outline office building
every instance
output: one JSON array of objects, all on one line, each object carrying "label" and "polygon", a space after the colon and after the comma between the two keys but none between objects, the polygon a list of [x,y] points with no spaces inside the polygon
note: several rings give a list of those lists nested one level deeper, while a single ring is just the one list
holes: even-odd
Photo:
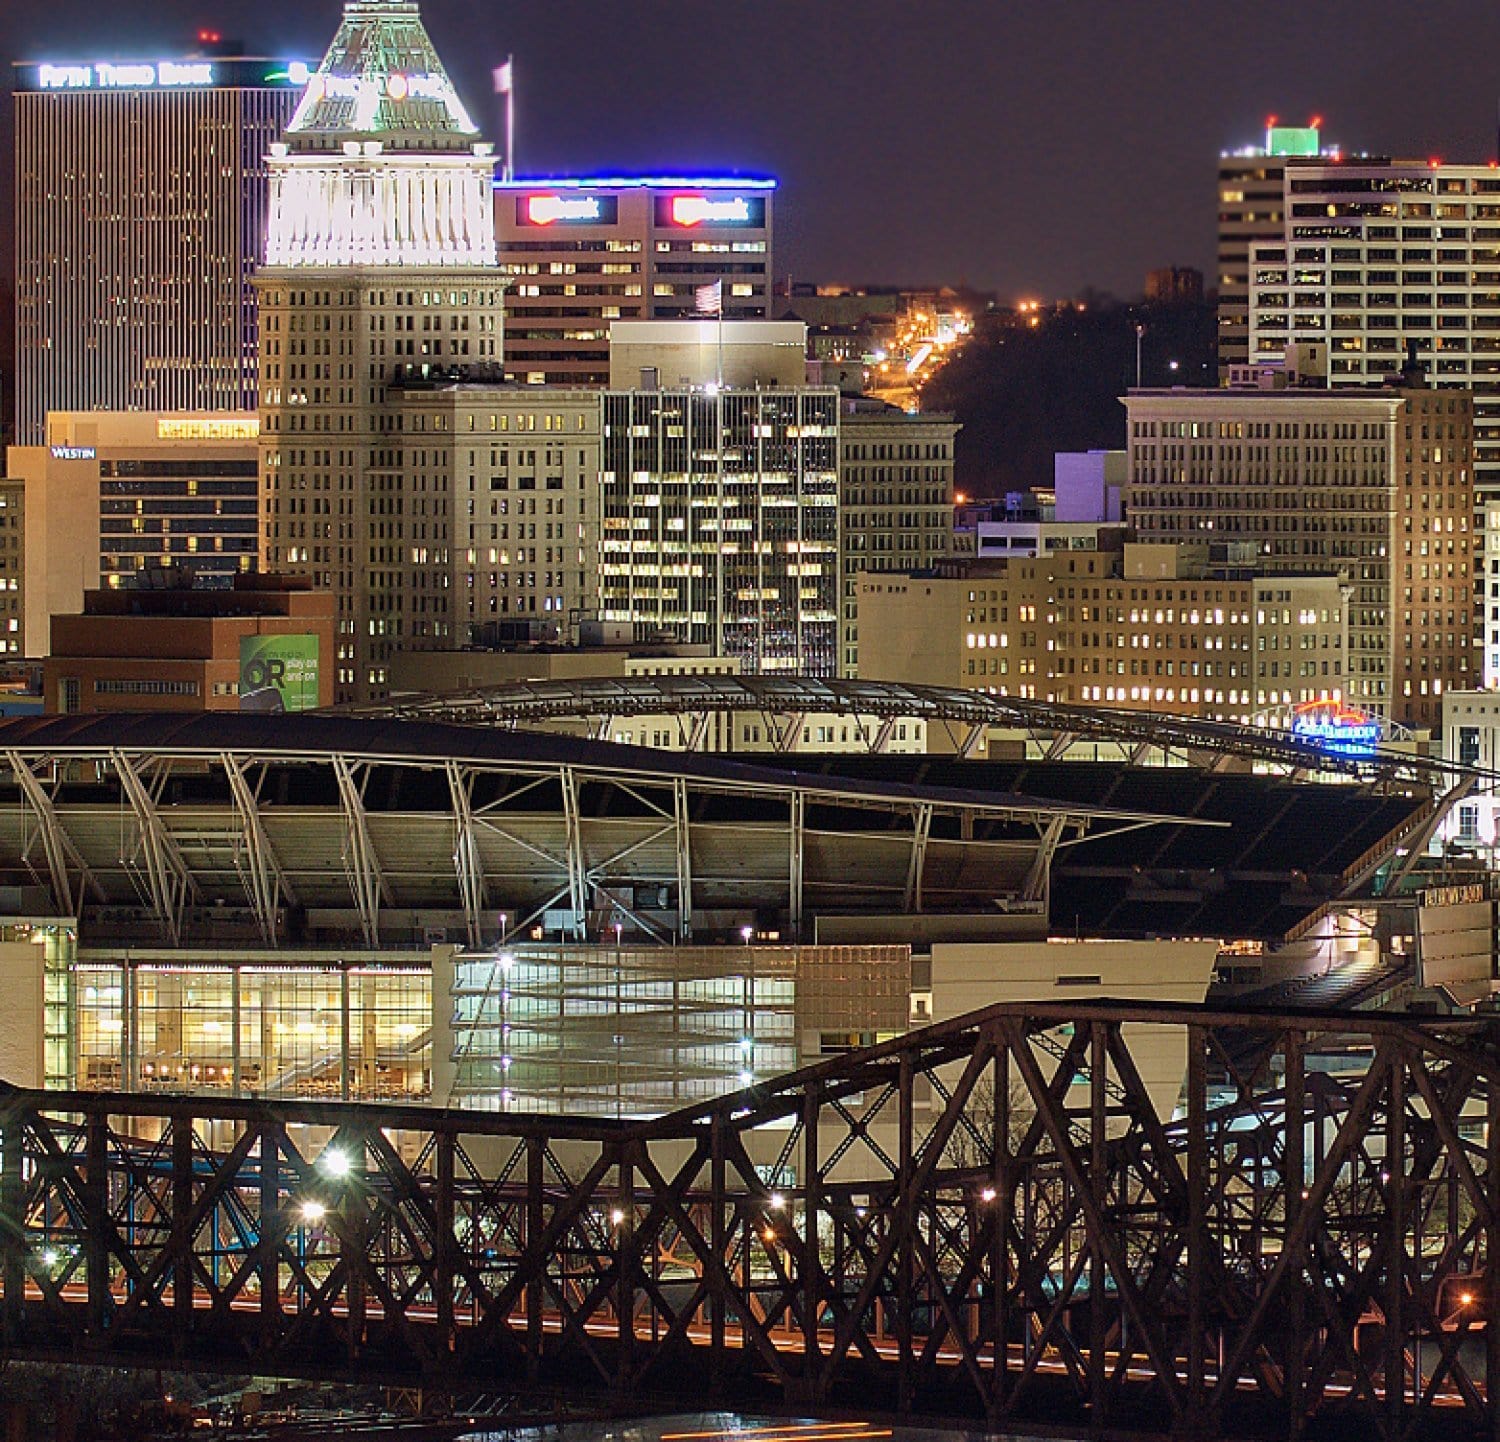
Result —
[{"label": "office building", "polygon": [[978,521],[975,528],[973,555],[982,560],[1037,556],[1059,550],[1094,550],[1099,548],[1101,532],[1107,529],[1123,536],[1129,531],[1122,521],[1104,524],[1094,521],[1065,521],[1030,519]]},{"label": "office building", "polygon": [[[390,427],[384,434],[377,520],[385,566],[402,569],[407,579],[385,595],[371,662],[387,673],[403,649],[436,650],[489,643],[495,630],[517,620],[543,623],[564,639],[576,639],[580,623],[597,614],[601,408],[599,391],[423,376],[416,367],[398,377],[385,394]],[[391,497],[405,495],[404,505],[392,505]],[[445,544],[430,544],[440,533]]]},{"label": "office building", "polygon": [[950,414],[907,413],[875,401],[844,401],[840,418],[839,501],[842,566],[841,595],[841,675],[859,677],[858,580],[862,573],[928,568],[952,554],[954,509],[954,443],[960,427]]},{"label": "office building", "polygon": [[23,496],[22,547],[0,552],[0,563],[18,557],[19,569],[0,564],[6,600],[18,595],[21,654],[38,660],[49,653],[51,615],[82,612],[87,590],[124,585],[147,567],[181,567],[191,572],[199,586],[228,589],[237,574],[256,569],[258,545],[257,419],[253,414],[181,415],[86,412],[48,415],[45,446],[10,447],[6,467]]},{"label": "office building", "polygon": [[1108,550],[1051,552],[1033,558],[962,562],[935,571],[862,576],[859,586],[863,678],[972,689],[1035,700],[1166,712],[1203,719],[1289,726],[1295,706],[1348,694],[1347,600],[1336,576],[1257,576],[1211,559],[1208,547],[1113,542]]},{"label": "office building", "polygon": [[[1446,692],[1443,698],[1443,759],[1460,766],[1500,770],[1500,692],[1492,690],[1455,691]],[[1480,788],[1465,796],[1450,813],[1443,829],[1444,837],[1466,848],[1484,852],[1493,867],[1496,848],[1500,846],[1500,799],[1491,788]]]},{"label": "office building", "polygon": [[1246,364],[1250,355],[1251,249],[1258,242],[1284,240],[1285,203],[1284,180],[1287,169],[1332,152],[1323,152],[1317,121],[1307,127],[1276,126],[1274,116],[1267,126],[1265,143],[1220,155],[1218,173],[1217,284],[1217,352],[1220,384],[1226,381],[1233,366]]},{"label": "office building", "polygon": [[16,659],[23,656],[25,644],[24,626],[25,608],[25,481],[18,477],[0,476],[0,658]]},{"label": "office building", "polygon": [[327,592],[314,592],[304,580],[253,573],[238,574],[229,590],[193,587],[190,574],[174,569],[145,571],[128,586],[86,592],[82,614],[52,616],[50,652],[42,667],[45,710],[55,713],[122,711],[218,711],[291,712],[332,705],[332,676],[324,661],[333,654],[333,601]]},{"label": "office building", "polygon": [[1054,455],[1053,519],[1060,523],[1118,523],[1123,518],[1122,495],[1128,476],[1128,459],[1126,451],[1096,450],[1084,452],[1062,452]]},{"label": "office building", "polygon": [[505,365],[508,376],[528,383],[603,386],[610,382],[609,331],[612,320],[683,319],[704,311],[702,288],[717,285],[725,318],[766,318],[772,313],[774,179],[727,176],[664,177],[534,178],[499,182],[495,189],[495,225],[501,263],[510,280]]},{"label": "office building", "polygon": [[1344,392],[1321,389],[1141,390],[1126,396],[1130,480],[1126,500],[1127,519],[1140,539],[1167,543],[1224,542],[1243,546],[1248,563],[1264,573],[1336,573],[1352,588],[1349,607],[1350,667],[1345,695],[1355,706],[1411,728],[1439,725],[1443,692],[1472,687],[1475,674],[1471,593],[1476,548],[1473,527],[1473,404],[1468,394],[1413,385]]},{"label": "office building", "polygon": [[15,66],[16,440],[29,446],[43,443],[46,414],[54,411],[241,412],[255,409],[258,328],[251,279],[265,235],[267,179],[264,158],[293,113],[308,67],[300,62],[195,55],[184,59],[131,62],[62,61]]},{"label": "office building", "polygon": [[1475,572],[1483,685],[1500,684],[1500,177],[1493,167],[1410,160],[1351,159],[1302,165],[1286,175],[1285,223],[1280,235],[1254,246],[1251,317],[1251,360],[1274,359],[1292,344],[1313,341],[1329,347],[1329,383],[1335,387],[1368,386],[1398,368],[1412,346],[1437,388],[1473,392],[1476,516],[1486,552]]},{"label": "office building", "polygon": [[839,395],[824,388],[747,389],[690,387],[665,390],[609,391],[604,400],[600,557],[600,620],[631,624],[635,638],[707,644],[714,655],[736,658],[744,674],[839,675]]},{"label": "office building", "polygon": [[271,205],[265,265],[255,276],[262,316],[261,452],[264,507],[262,543],[267,569],[309,576],[338,599],[335,693],[341,701],[379,695],[388,683],[389,656],[401,647],[452,646],[460,620],[452,576],[468,538],[456,534],[441,432],[426,432],[430,446],[398,429],[400,407],[391,402],[392,381],[442,372],[498,376],[502,353],[503,279],[495,258],[492,146],[483,142],[430,43],[415,3],[348,0],[340,28],[270,159]]}]

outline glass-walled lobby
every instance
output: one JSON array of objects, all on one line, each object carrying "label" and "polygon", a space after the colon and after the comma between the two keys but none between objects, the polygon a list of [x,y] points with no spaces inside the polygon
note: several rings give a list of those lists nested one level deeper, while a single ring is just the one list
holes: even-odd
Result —
[{"label": "glass-walled lobby", "polygon": [[489,1110],[631,1116],[655,1115],[784,1073],[814,1057],[897,1034],[908,1024],[912,964],[906,946],[682,946],[531,945],[471,954],[445,943],[406,952],[211,951],[78,946],[74,928],[23,924],[12,936],[12,978],[29,977],[33,1001],[13,996],[16,1012],[35,1018],[13,1030],[39,1044],[19,1084],[96,1090],[458,1105]]},{"label": "glass-walled lobby", "polygon": [[254,960],[171,962],[132,957],[120,961],[80,960],[74,976],[76,1085],[88,1089],[184,1091],[342,1100],[426,1100],[432,1093],[432,972],[426,958],[412,964],[352,964],[339,960],[271,964]]}]

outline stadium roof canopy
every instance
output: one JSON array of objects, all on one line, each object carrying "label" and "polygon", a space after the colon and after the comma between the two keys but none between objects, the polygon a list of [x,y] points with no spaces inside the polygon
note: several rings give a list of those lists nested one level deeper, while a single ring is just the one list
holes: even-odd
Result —
[{"label": "stadium roof canopy", "polygon": [[1022,912],[1045,917],[1051,864],[1058,848],[1162,824],[1208,832],[1227,823],[1071,798],[1044,799],[987,787],[835,773],[614,745],[581,738],[418,721],[203,713],[65,716],[0,721],[0,887],[11,887],[11,914],[78,917],[90,940],[360,944],[368,948],[444,935],[476,945],[536,926],[596,938],[608,918],[623,918],[635,933],[667,942],[695,924],[761,923],[795,939],[810,935],[812,916]]},{"label": "stadium roof canopy", "polygon": [[947,735],[956,754],[970,757],[991,727],[1023,731],[1050,760],[1061,756],[1078,741],[1110,742],[1135,755],[1157,749],[1177,761],[1213,771],[1240,760],[1296,776],[1319,773],[1440,785],[1467,768],[1386,745],[1367,755],[1339,755],[1282,730],[1145,711],[1058,704],[963,689],[875,681],[763,676],[661,674],[521,682],[442,693],[421,693],[337,709],[340,715],[433,720],[517,728],[570,720],[589,723],[594,736],[605,738],[615,718],[669,716],[678,718],[680,745],[699,751],[708,735],[707,716],[748,711],[764,715],[781,751],[796,752],[807,716],[833,714],[855,717],[869,752],[885,752],[898,721],[914,718]]}]

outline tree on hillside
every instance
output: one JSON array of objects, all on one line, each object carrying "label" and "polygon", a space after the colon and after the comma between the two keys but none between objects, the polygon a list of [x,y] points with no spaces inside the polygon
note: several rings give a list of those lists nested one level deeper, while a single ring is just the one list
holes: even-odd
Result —
[{"label": "tree on hillside", "polygon": [[1124,447],[1126,417],[1119,398],[1135,381],[1137,324],[1145,327],[1141,343],[1142,380],[1145,385],[1211,385],[1215,383],[1214,312],[1212,305],[1132,306],[1109,304],[1042,312],[1035,327],[1008,312],[988,317],[923,389],[923,409],[951,411],[962,424],[955,455],[957,489],[971,496],[996,496],[1052,483],[1055,452]]}]

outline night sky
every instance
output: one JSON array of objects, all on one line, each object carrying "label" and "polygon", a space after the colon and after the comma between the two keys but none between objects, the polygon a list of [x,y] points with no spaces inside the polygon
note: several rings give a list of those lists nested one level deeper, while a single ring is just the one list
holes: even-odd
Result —
[{"label": "night sky", "polygon": [[[1220,149],[1252,142],[1271,111],[1290,124],[1322,113],[1326,139],[1352,150],[1474,161],[1494,158],[1500,48],[1500,8],[1481,0],[1273,0],[617,0],[424,0],[428,28],[478,121],[500,139],[489,69],[516,54],[519,158],[522,173],[737,169],[780,176],[778,270],[805,281],[968,283],[1012,297],[1073,295],[1085,285],[1133,296],[1149,267],[1175,262],[1211,270],[1215,159]],[[338,20],[335,0],[0,0],[0,54],[7,59],[89,60],[183,54],[203,25],[244,39],[248,53],[320,55]]]}]

